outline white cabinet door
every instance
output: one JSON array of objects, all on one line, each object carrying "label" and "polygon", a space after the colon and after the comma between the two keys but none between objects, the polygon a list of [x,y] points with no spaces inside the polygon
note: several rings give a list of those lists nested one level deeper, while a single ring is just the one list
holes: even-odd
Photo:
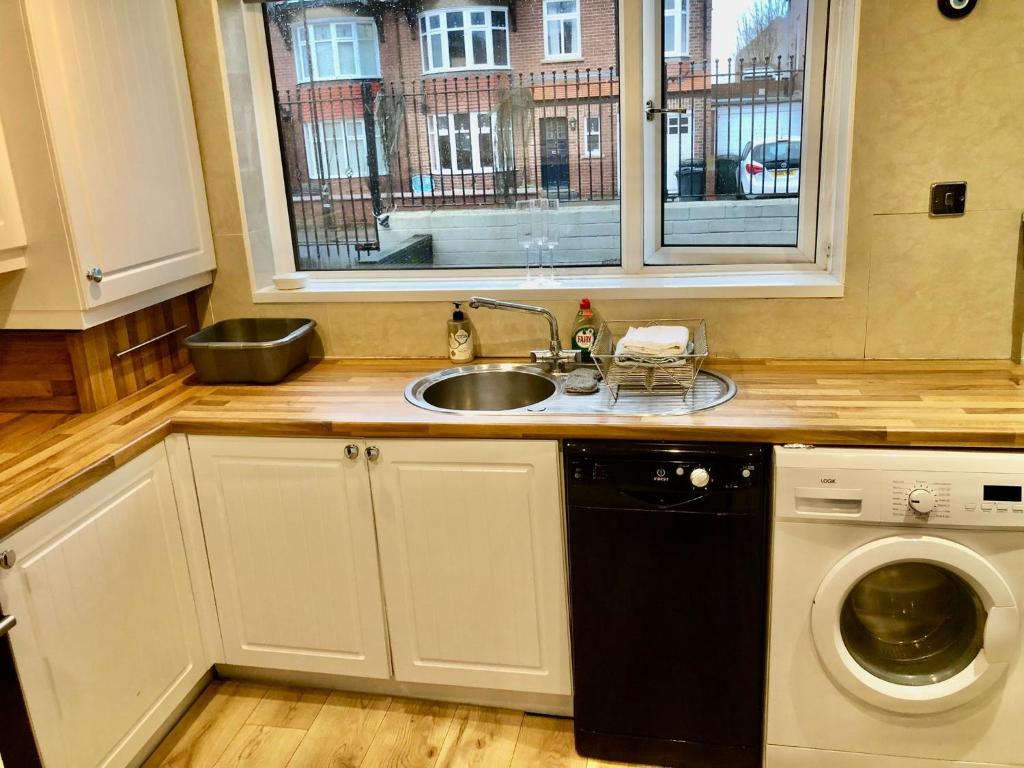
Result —
[{"label": "white cabinet door", "polygon": [[[389,670],[372,506],[362,445],[333,439],[189,437],[227,663],[292,670],[387,678]],[[355,459],[345,457],[346,445],[358,447]]]},{"label": "white cabinet door", "polygon": [[[64,199],[86,307],[95,307],[213,269],[214,257],[197,139],[175,0],[108,0],[102,3],[77,0],[25,0],[24,8],[60,185]],[[86,282],[85,272],[95,266],[103,271],[102,283]]]},{"label": "white cabinet door", "polygon": [[571,693],[563,525],[558,450],[555,441],[384,440],[371,442],[381,454],[370,466],[395,675],[398,680],[557,694]]},{"label": "white cabinet door", "polygon": [[32,723],[46,768],[80,768],[127,765],[207,672],[165,452],[161,444],[0,542],[0,549],[13,550],[17,557],[15,568],[0,572],[0,604],[19,621],[10,636]]}]

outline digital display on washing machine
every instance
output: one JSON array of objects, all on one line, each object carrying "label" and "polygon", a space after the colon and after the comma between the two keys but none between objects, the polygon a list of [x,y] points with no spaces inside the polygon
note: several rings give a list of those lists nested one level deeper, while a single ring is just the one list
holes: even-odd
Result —
[{"label": "digital display on washing machine", "polygon": [[983,501],[1006,502],[1022,502],[1022,490],[1021,486],[996,485],[983,485]]}]

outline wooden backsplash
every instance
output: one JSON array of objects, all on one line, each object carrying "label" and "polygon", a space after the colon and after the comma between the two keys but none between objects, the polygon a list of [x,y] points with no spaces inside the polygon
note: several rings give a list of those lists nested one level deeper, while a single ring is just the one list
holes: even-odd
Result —
[{"label": "wooden backsplash", "polygon": [[[84,331],[0,331],[0,411],[90,412],[113,403],[188,365],[189,357],[182,340],[199,328],[195,294],[186,294]],[[172,331],[168,336],[120,356],[116,354]]]}]

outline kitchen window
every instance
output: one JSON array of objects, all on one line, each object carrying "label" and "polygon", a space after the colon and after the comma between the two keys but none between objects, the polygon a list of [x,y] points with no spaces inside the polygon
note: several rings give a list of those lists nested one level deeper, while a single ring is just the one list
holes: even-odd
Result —
[{"label": "kitchen window", "polygon": [[431,171],[440,174],[444,172],[484,172],[494,170],[496,156],[494,127],[497,117],[494,113],[469,112],[429,116]]},{"label": "kitchen window", "polygon": [[379,78],[381,74],[378,45],[377,29],[373,20],[344,19],[340,20],[320,20],[294,24],[292,46],[294,54],[297,82],[370,78]]},{"label": "kitchen window", "polygon": [[[743,25],[746,4],[723,0],[574,0],[577,15],[595,29],[611,28],[614,43],[587,49],[580,68],[511,66],[507,45],[513,20],[506,6],[433,9],[414,16],[385,9],[384,29],[400,31],[380,44],[383,62],[409,61],[399,33],[415,33],[422,42],[412,68],[386,82],[319,86],[293,92],[264,86],[257,101],[260,128],[274,126],[260,144],[265,168],[282,167],[284,194],[267,211],[293,241],[276,240],[277,271],[299,268],[315,273],[316,299],[435,299],[444,292],[505,291],[505,297],[588,294],[616,297],[841,296],[844,265],[857,0],[808,0],[773,4],[776,14],[760,28]],[[558,200],[557,288],[522,287],[525,253],[515,203],[535,199]],[[278,84],[289,82],[295,61],[270,24],[259,23],[259,40],[271,54],[269,71]],[[520,13],[515,37],[539,55],[546,51],[548,27]],[[365,133],[374,133],[380,176],[369,176]],[[507,71],[463,72],[496,59],[506,62]],[[312,179],[349,176],[353,179],[330,184],[330,199]],[[454,66],[456,75],[424,78],[422,70]],[[390,243],[406,244],[413,238],[411,256],[393,256]],[[289,0],[289,8],[303,5],[323,13],[322,0]],[[323,137],[300,123],[320,121]],[[687,50],[689,59],[664,55]]]},{"label": "kitchen window", "polygon": [[549,60],[580,58],[580,25],[579,0],[544,0],[545,55]]},{"label": "kitchen window", "polygon": [[[689,0],[664,0],[663,15],[664,48],[663,52],[665,57],[683,57],[689,55]],[[723,6],[736,5],[736,1],[723,3]]]},{"label": "kitchen window", "polygon": [[449,9],[424,13],[419,16],[422,70],[424,74],[440,72],[503,68],[509,67],[508,11],[504,8],[475,6],[467,9]]},{"label": "kitchen window", "polygon": [[[303,135],[308,175],[309,179],[329,179],[358,178],[370,176],[364,120],[354,119],[303,124]],[[376,145],[379,174],[387,174],[386,157],[378,135]]]}]

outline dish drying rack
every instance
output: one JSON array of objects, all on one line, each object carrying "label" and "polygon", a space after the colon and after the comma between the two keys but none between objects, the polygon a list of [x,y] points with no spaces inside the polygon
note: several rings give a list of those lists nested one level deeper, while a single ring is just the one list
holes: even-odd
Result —
[{"label": "dish drying rack", "polygon": [[[603,322],[599,329],[591,354],[608,389],[611,403],[615,403],[622,392],[636,392],[642,395],[674,395],[683,400],[693,385],[708,354],[706,327],[704,319],[660,319],[639,321],[620,320]],[[634,355],[616,357],[615,350],[619,341],[631,327],[646,327],[651,326],[687,326],[690,340],[686,354],[669,358]]]}]

